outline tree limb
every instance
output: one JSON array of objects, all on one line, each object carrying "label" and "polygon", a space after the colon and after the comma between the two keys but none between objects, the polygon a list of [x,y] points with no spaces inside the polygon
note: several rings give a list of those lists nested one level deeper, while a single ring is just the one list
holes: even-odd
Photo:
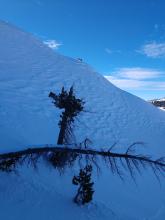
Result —
[{"label": "tree limb", "polygon": [[80,163],[84,159],[83,156],[85,156],[85,161],[91,163],[95,165],[98,170],[99,166],[95,159],[99,156],[105,160],[110,166],[111,171],[122,177],[122,175],[120,167],[121,167],[125,170],[127,168],[132,178],[134,179],[134,172],[135,170],[141,173],[141,168],[147,168],[145,167],[150,166],[156,176],[161,173],[161,174],[165,174],[165,161],[163,157],[159,158],[155,160],[148,156],[144,155],[137,155],[129,153],[129,149],[124,153],[120,153],[112,152],[108,150],[97,150],[86,148],[80,148],[76,146],[76,148],[64,146],[61,147],[57,146],[45,146],[36,148],[36,147],[14,152],[0,154],[0,170],[5,171],[12,171],[12,169],[15,169],[17,163],[20,164],[28,159],[34,167],[40,157],[45,156],[48,161],[56,168],[67,166],[69,163],[70,167],[78,157]]}]

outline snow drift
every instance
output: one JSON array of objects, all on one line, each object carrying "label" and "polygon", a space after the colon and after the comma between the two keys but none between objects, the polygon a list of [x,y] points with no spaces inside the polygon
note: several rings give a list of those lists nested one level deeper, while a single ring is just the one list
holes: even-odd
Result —
[{"label": "snow drift", "polygon": [[[144,151],[156,156],[165,155],[165,140],[164,136],[165,126],[165,113],[139,98],[132,95],[117,88],[85,63],[79,60],[66,57],[55,52],[31,35],[5,22],[0,22],[0,126],[0,152],[15,151],[32,145],[55,144],[59,130],[58,123],[60,113],[58,109],[55,109],[48,97],[49,91],[59,92],[63,86],[69,89],[73,84],[77,96],[85,101],[85,110],[78,118],[75,125],[75,142],[81,142],[86,138],[90,139],[95,147],[99,148],[104,147],[110,147],[114,142],[120,147],[125,148],[133,142],[144,142],[145,148],[137,148],[138,152]],[[149,219],[162,219],[165,213],[164,204],[162,193],[164,188],[160,189],[150,175],[138,180],[140,186],[139,190],[131,183],[125,186],[115,177],[104,171],[96,186],[97,191],[94,204],[81,209],[72,204],[70,200],[74,189],[68,187],[64,188],[63,185],[69,185],[73,172],[68,172],[67,177],[60,177],[50,171],[44,169],[44,173],[36,174],[32,170],[28,171],[25,167],[23,174],[19,179],[16,175],[0,174],[2,180],[0,184],[0,219],[59,219],[117,219],[144,219],[144,217],[149,217]],[[112,210],[118,213],[117,216],[113,214]],[[13,213],[12,217],[7,210]],[[102,188],[107,188],[107,190],[102,191]],[[62,211],[66,209],[67,214]]]}]

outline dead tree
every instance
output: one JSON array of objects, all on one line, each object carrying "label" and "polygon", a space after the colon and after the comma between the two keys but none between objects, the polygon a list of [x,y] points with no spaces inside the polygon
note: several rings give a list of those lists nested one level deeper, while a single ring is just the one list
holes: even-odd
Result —
[{"label": "dead tree", "polygon": [[72,126],[74,122],[76,116],[83,110],[85,102],[81,99],[76,98],[74,94],[73,85],[68,92],[62,87],[61,93],[58,94],[58,95],[52,92],[50,92],[49,97],[51,97],[53,99],[53,103],[57,108],[64,109],[64,110],[60,116],[61,120],[60,118],[59,124],[60,130],[58,138],[57,144],[61,145],[64,144],[68,144],[73,133]]},{"label": "dead tree", "polygon": [[[164,178],[165,172],[165,158],[152,159],[152,157],[136,154],[133,148],[137,143],[132,144],[127,148],[126,152],[122,153],[112,152],[112,147],[108,150],[97,150],[85,148],[85,142],[84,144],[84,148],[82,143],[78,146],[78,145],[74,146],[77,148],[71,148],[68,146],[64,147],[52,146],[45,146],[38,148],[30,148],[25,150],[14,152],[0,154],[0,171],[7,172],[15,172],[18,166],[23,166],[21,165],[26,164],[36,168],[39,161],[42,159],[62,173],[64,172],[65,168],[72,167],[75,163],[77,159],[80,166],[80,171],[79,175],[73,178],[73,184],[79,185],[78,191],[75,197],[74,201],[79,204],[84,204],[90,202],[92,198],[94,192],[92,187],[93,183],[90,178],[91,176],[91,167],[87,166],[90,164],[90,166],[94,165],[98,169],[100,169],[99,165],[97,161],[97,157],[101,158],[105,161],[109,168],[111,172],[118,175],[123,180],[123,170],[128,172],[135,181],[135,172],[139,172],[141,175],[141,170],[150,167],[159,182],[160,180],[159,178],[161,174]],[[85,170],[81,168],[81,161],[83,164],[85,160],[86,165]],[[65,161],[62,159],[65,158]]]},{"label": "dead tree", "polygon": [[[100,167],[97,161],[98,157],[102,158],[108,165],[109,169],[114,173],[116,173],[119,177],[123,178],[123,174],[122,170],[127,170],[130,174],[133,179],[136,171],[141,173],[141,170],[150,167],[157,178],[159,178],[159,175],[165,175],[165,156],[157,159],[153,159],[149,156],[138,154],[132,150],[136,143],[134,143],[127,148],[126,152],[120,153],[112,152],[111,148],[108,150],[98,150],[83,148],[81,143],[80,147],[77,145],[74,149],[68,146],[64,147],[52,146],[45,146],[38,148],[29,148],[25,150],[14,152],[7,153],[3,154],[0,154],[0,171],[11,172],[15,170],[19,164],[20,165],[26,162],[34,167],[36,167],[38,160],[42,158],[46,159],[53,167],[57,168],[61,168],[73,166],[77,160],[80,162],[86,162],[87,164],[91,164],[95,166],[98,170]],[[61,164],[61,158],[65,157],[69,159]],[[50,160],[50,155],[53,155]]]}]

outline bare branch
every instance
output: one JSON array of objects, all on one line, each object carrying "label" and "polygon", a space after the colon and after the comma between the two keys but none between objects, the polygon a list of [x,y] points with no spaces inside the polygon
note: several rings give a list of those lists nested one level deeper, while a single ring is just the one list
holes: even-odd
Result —
[{"label": "bare branch", "polygon": [[149,156],[145,155],[141,155],[129,154],[130,150],[135,144],[130,145],[126,153],[118,153],[109,151],[89,149],[88,146],[89,142],[87,138],[82,145],[78,147],[74,148],[66,146],[58,147],[60,146],[50,146],[52,147],[47,146],[38,148],[29,148],[25,150],[14,152],[7,153],[3,154],[0,154],[0,170],[10,172],[16,168],[18,163],[20,165],[26,161],[35,168],[39,158],[44,157],[51,164],[58,169],[62,169],[69,166],[70,167],[74,165],[76,159],[78,159],[78,163],[81,168],[83,162],[90,163],[94,164],[99,172],[100,168],[96,160],[99,155],[109,166],[112,173],[119,175],[122,180],[123,178],[123,173],[121,169],[128,170],[132,178],[135,180],[135,170],[141,175],[141,168],[145,169],[150,166],[157,179],[159,179],[159,175],[165,175],[165,162],[164,157],[159,158],[155,160]]}]

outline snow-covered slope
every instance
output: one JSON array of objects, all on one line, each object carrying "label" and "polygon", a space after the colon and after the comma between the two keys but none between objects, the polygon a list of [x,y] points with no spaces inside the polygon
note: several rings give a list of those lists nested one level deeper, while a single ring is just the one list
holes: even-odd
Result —
[{"label": "snow-covered slope", "polygon": [[104,146],[108,146],[114,142],[120,142],[128,144],[138,141],[144,141],[151,149],[151,145],[156,148],[165,144],[164,132],[165,126],[165,114],[155,108],[146,102],[117,88],[110,83],[86,64],[77,60],[57,54],[32,36],[5,23],[0,22],[0,46],[1,50],[0,57],[0,112],[1,124],[0,135],[1,139],[0,146],[7,149],[35,144],[55,143],[58,129],[59,112],[52,106],[51,101],[48,97],[50,91],[59,91],[63,85],[68,88],[72,85],[74,85],[77,96],[84,99],[86,103],[85,105],[86,111],[80,116],[76,126],[76,135],[78,143],[88,137],[95,144]]},{"label": "snow-covered slope", "polygon": [[[140,141],[144,142],[146,146],[145,151],[154,155],[165,155],[165,140],[164,136],[165,128],[165,113],[159,110],[150,104],[136,97],[117,88],[86,64],[78,60],[66,57],[56,53],[31,35],[24,32],[4,22],[0,22],[0,137],[0,152],[12,151],[32,145],[48,144],[52,144],[56,143],[58,131],[59,110],[55,109],[48,97],[50,91],[60,92],[62,86],[68,88],[73,84],[77,95],[77,96],[84,99],[86,111],[81,114],[76,123],[75,128],[76,141],[80,142],[88,137],[93,143],[94,148],[108,147],[115,142],[120,146],[124,148],[133,142]],[[124,186],[117,178],[104,171],[101,178],[96,182],[96,194],[94,204],[87,207],[80,208],[71,203],[71,199],[74,190],[70,183],[73,171],[65,176],[59,178],[58,174],[53,173],[49,170],[44,170],[40,175],[27,170],[25,168],[21,177],[5,174],[0,174],[2,180],[0,184],[0,219],[14,220],[25,219],[59,219],[93,219],[145,219],[163,219],[165,212],[162,193],[164,188],[160,189],[158,185],[149,174],[138,181],[140,187],[138,189],[131,183]],[[140,148],[138,152],[145,150]],[[116,217],[111,211],[115,211]],[[63,211],[65,209],[68,215]]]}]

